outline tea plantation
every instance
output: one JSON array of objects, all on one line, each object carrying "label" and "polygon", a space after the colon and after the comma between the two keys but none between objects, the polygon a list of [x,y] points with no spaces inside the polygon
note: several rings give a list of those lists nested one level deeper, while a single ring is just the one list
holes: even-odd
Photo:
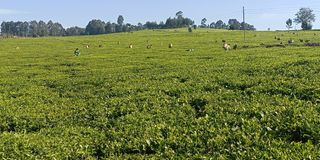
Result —
[{"label": "tea plantation", "polygon": [[[320,32],[315,31],[267,32],[247,32],[247,41],[243,43],[243,34],[239,31],[209,30],[199,29],[189,33],[187,29],[177,30],[154,30],[97,36],[42,38],[16,38],[0,39],[0,159],[7,159],[311,159],[320,159],[320,47],[316,46],[320,39]],[[227,41],[232,46],[238,44],[237,49],[226,52],[222,47],[222,40]],[[75,48],[79,48],[81,55],[77,57],[74,53]],[[294,39],[294,43],[288,44],[290,38]],[[315,45],[306,46],[306,41]],[[147,44],[152,44],[152,48],[147,49]],[[167,47],[172,42],[173,48]],[[132,50],[128,47],[132,43]]]}]

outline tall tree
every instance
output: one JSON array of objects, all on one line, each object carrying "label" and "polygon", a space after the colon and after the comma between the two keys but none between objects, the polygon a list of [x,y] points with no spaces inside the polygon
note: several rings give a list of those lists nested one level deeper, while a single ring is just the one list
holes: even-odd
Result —
[{"label": "tall tree", "polygon": [[21,36],[22,38],[23,34],[22,31],[23,33],[22,29],[23,31],[23,22],[19,21],[15,23],[15,30],[13,31],[15,31],[14,35],[19,36]]},{"label": "tall tree", "polygon": [[38,22],[36,21],[31,21],[29,24],[29,35],[33,37],[38,37],[39,36],[38,33]]},{"label": "tall tree", "polygon": [[2,35],[4,35],[9,36],[10,32],[9,34],[10,30],[10,27],[8,22],[2,22],[1,27],[1,31]]},{"label": "tall tree", "polygon": [[86,33],[90,35],[104,34],[105,32],[105,22],[104,22],[100,20],[91,20],[86,27]]},{"label": "tall tree", "polygon": [[117,20],[118,25],[122,26],[124,23],[124,17],[121,15],[120,14]]},{"label": "tall tree", "polygon": [[312,29],[312,22],[316,21],[315,20],[315,14],[314,14],[312,9],[308,8],[301,8],[298,12],[297,14],[296,12],[296,18],[294,20],[295,23],[300,24],[301,24],[301,28],[304,30],[308,30]]},{"label": "tall tree", "polygon": [[29,28],[29,23],[27,22],[23,22],[23,24],[21,26],[21,32],[22,36],[27,37],[28,36]]},{"label": "tall tree", "polygon": [[138,29],[141,30],[144,28],[142,23],[139,22],[137,25]]},{"label": "tall tree", "polygon": [[53,23],[51,30],[52,36],[64,36],[66,31],[65,30],[61,24],[56,22],[57,23]]},{"label": "tall tree", "polygon": [[212,22],[209,27],[211,28],[215,28],[216,23],[214,22]]},{"label": "tall tree", "polygon": [[241,28],[241,23],[236,19],[229,19],[228,23],[229,25],[229,29],[232,30],[240,30]]},{"label": "tall tree", "polygon": [[116,32],[116,27],[117,25],[115,23],[107,22],[105,27],[105,31],[108,35],[108,33],[112,33]]},{"label": "tall tree", "polygon": [[225,24],[222,20],[218,20],[216,23],[215,27],[218,29],[223,29],[223,28]]},{"label": "tall tree", "polygon": [[183,20],[184,22],[183,13],[182,11],[178,11],[176,14],[176,19],[178,28],[179,26],[183,26],[184,24]]},{"label": "tall tree", "polygon": [[15,29],[15,22],[11,21],[9,22],[7,22],[6,25],[7,35],[12,35],[10,36],[14,35]]},{"label": "tall tree", "polygon": [[48,29],[49,31],[49,35],[52,36],[53,36],[53,32],[52,34],[53,29],[52,31],[53,25],[54,24],[50,19],[47,24]]},{"label": "tall tree", "polygon": [[124,26],[123,28],[124,22],[124,17],[121,15],[119,15],[117,20],[117,24],[116,29],[115,27],[116,32],[123,32]]},{"label": "tall tree", "polygon": [[177,23],[176,19],[169,18],[167,19],[165,24],[166,28],[177,28]]},{"label": "tall tree", "polygon": [[48,32],[49,34],[48,29],[48,28],[47,24],[43,21],[39,21],[38,26],[38,35],[42,37],[47,36],[48,36]]},{"label": "tall tree", "polygon": [[183,12],[182,11],[178,11],[176,14],[176,16],[177,18],[182,17],[183,17]]},{"label": "tall tree", "polygon": [[208,19],[204,18],[201,20],[201,27],[206,28],[208,26],[206,24],[207,20]]},{"label": "tall tree", "polygon": [[293,22],[292,19],[289,18],[286,22],[286,26],[289,31],[292,27]]}]

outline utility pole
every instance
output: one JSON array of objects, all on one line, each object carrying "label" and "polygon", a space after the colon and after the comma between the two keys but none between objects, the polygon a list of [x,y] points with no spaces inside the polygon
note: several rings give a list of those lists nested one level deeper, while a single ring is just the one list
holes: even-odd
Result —
[{"label": "utility pole", "polygon": [[243,5],[243,23],[244,37],[244,43],[246,40],[246,31],[245,18],[245,8]]}]

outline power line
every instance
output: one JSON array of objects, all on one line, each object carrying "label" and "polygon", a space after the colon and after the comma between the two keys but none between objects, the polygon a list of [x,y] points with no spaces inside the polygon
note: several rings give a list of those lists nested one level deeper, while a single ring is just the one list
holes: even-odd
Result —
[{"label": "power line", "polygon": [[314,4],[307,6],[309,5],[304,6],[302,5],[298,6],[282,5],[277,5],[277,7],[260,8],[246,8],[246,11],[257,10],[259,11],[264,10],[276,10],[280,9],[278,10],[287,9],[285,10],[290,9],[298,9],[306,7],[306,8],[310,8],[315,10],[320,7],[320,1],[319,4],[318,2],[319,6],[315,7],[316,3],[312,3]]},{"label": "power line", "polygon": [[[298,12],[298,10],[302,7],[284,6],[278,6],[280,7],[266,8],[245,8],[245,14],[248,15],[253,15],[266,14],[271,13],[276,15],[285,14],[294,14]],[[230,12],[224,13],[215,14],[214,17],[225,18],[229,18],[233,16],[235,16],[237,17],[241,15],[241,12],[243,12],[243,10],[235,10]],[[320,13],[320,6],[318,9],[318,7],[316,8],[312,7],[314,13]],[[288,11],[289,10],[291,11]]]}]

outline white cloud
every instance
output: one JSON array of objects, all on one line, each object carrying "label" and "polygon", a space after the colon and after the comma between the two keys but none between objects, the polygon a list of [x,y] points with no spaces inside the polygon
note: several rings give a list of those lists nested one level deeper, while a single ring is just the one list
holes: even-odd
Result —
[{"label": "white cloud", "polygon": [[15,10],[9,9],[1,9],[0,7],[0,15],[11,15],[22,14],[26,14],[27,12]]}]

